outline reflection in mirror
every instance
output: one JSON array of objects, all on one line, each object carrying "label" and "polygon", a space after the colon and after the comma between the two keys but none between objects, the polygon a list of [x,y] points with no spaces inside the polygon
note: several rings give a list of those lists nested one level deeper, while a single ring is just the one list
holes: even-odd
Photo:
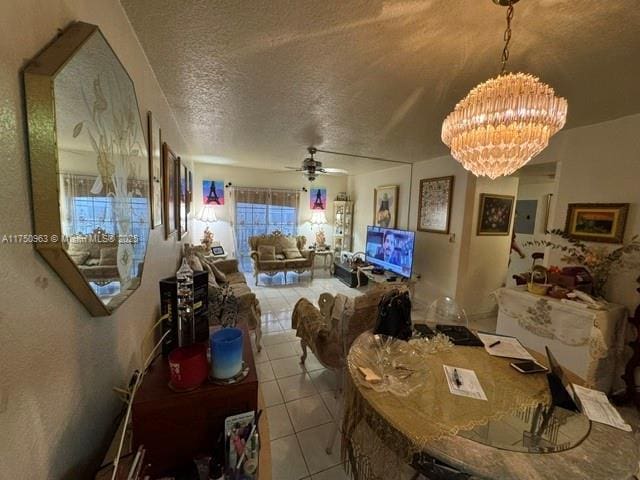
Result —
[{"label": "reflection in mirror", "polygon": [[101,301],[111,310],[119,305],[140,284],[149,232],[148,162],[144,137],[133,84],[127,73],[100,32],[96,30],[75,53],[56,75],[54,82],[55,113],[57,136],[61,231],[65,250]]},{"label": "reflection in mirror", "polygon": [[149,233],[149,169],[144,136],[133,83],[96,25],[75,21],[29,63],[24,71],[35,237],[41,239],[34,245],[37,250],[93,316],[110,315],[140,284]]}]

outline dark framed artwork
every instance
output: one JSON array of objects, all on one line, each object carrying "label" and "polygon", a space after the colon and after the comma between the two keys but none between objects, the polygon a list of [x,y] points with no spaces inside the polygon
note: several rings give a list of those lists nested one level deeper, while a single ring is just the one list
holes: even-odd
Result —
[{"label": "dark framed artwork", "polygon": [[480,198],[479,213],[477,229],[477,235],[500,236],[504,236],[509,235],[511,221],[515,198],[514,196],[487,194],[480,194]]},{"label": "dark framed artwork", "polygon": [[163,144],[163,192],[165,235],[166,240],[176,231],[176,206],[177,194],[176,165],[179,161],[178,158],[165,141]]},{"label": "dark framed artwork", "polygon": [[629,203],[613,203],[609,204],[587,203],[574,203],[568,205],[565,232],[574,238],[581,240],[596,242],[613,243],[622,243],[628,214],[629,207]]},{"label": "dark framed artwork", "polygon": [[373,225],[388,228],[395,228],[397,222],[398,196],[399,185],[389,185],[375,188],[374,195],[374,214]]},{"label": "dark framed artwork", "polygon": [[188,181],[188,176],[187,167],[181,164],[181,160],[178,156],[177,173],[179,200],[177,216],[178,222],[178,238],[181,239],[185,236],[188,230],[187,211],[187,203],[188,193],[187,189]]},{"label": "dark framed artwork", "polygon": [[420,181],[419,204],[417,230],[425,232],[449,234],[451,209],[454,181],[454,176],[447,176],[445,177],[423,179]]}]

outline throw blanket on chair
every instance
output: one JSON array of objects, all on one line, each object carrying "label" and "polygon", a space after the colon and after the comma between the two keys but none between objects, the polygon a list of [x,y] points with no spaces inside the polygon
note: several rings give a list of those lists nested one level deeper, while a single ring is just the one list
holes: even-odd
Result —
[{"label": "throw blanket on chair", "polygon": [[295,305],[292,315],[292,328],[296,329],[296,336],[300,338],[302,342],[308,346],[323,366],[332,369],[341,368],[343,364],[342,341],[339,332],[339,325],[331,326],[325,319],[317,308],[305,298],[301,298]]}]

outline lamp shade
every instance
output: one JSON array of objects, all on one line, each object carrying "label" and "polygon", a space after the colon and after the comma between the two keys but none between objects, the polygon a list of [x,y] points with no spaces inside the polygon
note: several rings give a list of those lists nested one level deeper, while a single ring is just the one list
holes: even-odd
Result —
[{"label": "lamp shade", "polygon": [[319,210],[313,212],[311,218],[310,223],[316,225],[320,225],[327,224],[328,222],[324,211]]},{"label": "lamp shade", "polygon": [[208,223],[213,223],[218,221],[217,217],[215,213],[214,207],[211,205],[204,205],[197,214],[196,219],[203,222]]}]

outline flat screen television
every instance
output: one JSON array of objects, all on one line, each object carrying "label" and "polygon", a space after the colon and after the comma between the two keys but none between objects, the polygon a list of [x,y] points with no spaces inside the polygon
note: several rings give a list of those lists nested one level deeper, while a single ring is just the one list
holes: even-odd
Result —
[{"label": "flat screen television", "polygon": [[379,268],[390,271],[406,278],[411,277],[415,239],[415,232],[404,230],[393,229],[374,226],[368,226],[367,230],[365,254],[366,256],[366,261]]}]

